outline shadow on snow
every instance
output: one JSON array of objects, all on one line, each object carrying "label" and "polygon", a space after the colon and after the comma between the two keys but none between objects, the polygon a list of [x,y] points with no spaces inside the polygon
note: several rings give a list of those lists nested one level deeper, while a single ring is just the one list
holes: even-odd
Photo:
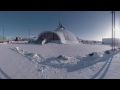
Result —
[{"label": "shadow on snow", "polygon": [[[103,79],[105,76],[110,66],[111,62],[113,58],[113,55],[107,59],[107,58],[105,63],[102,68],[94,75],[90,79],[95,79],[103,71],[103,74],[98,79]],[[104,70],[104,68],[106,69]],[[105,68],[106,67],[106,68]],[[104,71],[103,70],[104,70]]]},{"label": "shadow on snow", "polygon": [[[103,69],[105,67],[106,63],[110,60],[109,64],[105,71],[105,73],[100,77],[103,78],[104,77],[109,67],[113,56],[119,52],[119,50],[112,53],[108,54],[106,54],[104,53],[102,57],[92,58],[89,56],[84,57],[80,59],[78,60],[80,61],[76,61],[78,62],[74,64],[66,63],[62,63],[58,62],[61,60],[56,57],[47,58],[45,61],[41,62],[38,63],[43,64],[56,68],[66,68],[67,70],[67,72],[72,72],[85,68],[93,65],[99,62],[105,62],[105,61],[107,62],[103,65]],[[91,78],[93,78],[97,76],[97,74],[93,77]],[[99,74],[101,70],[97,73]],[[55,63],[50,63],[53,62]]]},{"label": "shadow on snow", "polygon": [[[0,67],[0,73],[7,79],[11,79],[11,77],[9,77]],[[1,76],[0,79],[2,79]]]}]

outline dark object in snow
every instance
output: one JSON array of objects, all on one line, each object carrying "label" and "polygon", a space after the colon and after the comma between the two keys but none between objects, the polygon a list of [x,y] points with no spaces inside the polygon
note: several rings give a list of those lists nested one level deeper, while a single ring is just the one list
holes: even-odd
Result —
[{"label": "dark object in snow", "polygon": [[59,54],[58,58],[62,58],[64,56],[60,55]]},{"label": "dark object in snow", "polygon": [[69,60],[70,58],[67,56],[63,55],[59,55],[58,58],[65,60]]},{"label": "dark object in snow", "polygon": [[114,51],[117,51],[117,49],[114,49]]},{"label": "dark object in snow", "polygon": [[112,49],[114,50],[110,50],[113,51],[117,51],[117,49]]},{"label": "dark object in snow", "polygon": [[93,56],[94,54],[95,53],[91,53],[90,55],[89,53],[89,56]]},{"label": "dark object in snow", "polygon": [[104,52],[107,54],[111,54],[110,53],[108,50]]}]

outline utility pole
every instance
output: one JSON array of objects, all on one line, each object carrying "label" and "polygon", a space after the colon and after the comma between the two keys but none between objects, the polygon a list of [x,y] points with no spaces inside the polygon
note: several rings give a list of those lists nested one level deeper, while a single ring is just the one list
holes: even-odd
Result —
[{"label": "utility pole", "polygon": [[112,13],[112,50],[115,50],[115,11],[110,12]]},{"label": "utility pole", "polygon": [[29,41],[30,39],[30,29],[28,29],[29,31]]},{"label": "utility pole", "polygon": [[115,10],[114,12],[114,51],[115,49]]},{"label": "utility pole", "polygon": [[4,26],[2,24],[3,30],[3,43],[4,41]]},{"label": "utility pole", "polygon": [[112,51],[113,49],[113,11],[111,12],[112,14]]}]

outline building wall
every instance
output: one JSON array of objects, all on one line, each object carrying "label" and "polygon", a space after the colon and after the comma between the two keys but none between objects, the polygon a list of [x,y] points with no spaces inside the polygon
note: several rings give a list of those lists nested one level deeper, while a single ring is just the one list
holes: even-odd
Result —
[{"label": "building wall", "polygon": [[58,30],[52,31],[45,31],[40,34],[39,35],[37,39],[37,43],[42,43],[40,42],[44,39],[47,39],[48,42],[49,38],[51,41],[51,39],[55,41],[55,40],[59,40],[61,44],[78,44],[79,42],[74,34],[67,30],[62,30],[64,29],[60,30],[62,29]]},{"label": "building wall", "polygon": [[55,32],[51,31],[46,31],[42,33],[38,36],[37,42],[40,43],[45,39],[46,39],[46,42],[57,41],[55,40],[60,41],[61,41],[61,39]]},{"label": "building wall", "polygon": [[[112,38],[103,38],[102,41],[104,44],[111,44],[112,42]],[[115,39],[115,43],[120,43],[120,39],[116,38]]]}]

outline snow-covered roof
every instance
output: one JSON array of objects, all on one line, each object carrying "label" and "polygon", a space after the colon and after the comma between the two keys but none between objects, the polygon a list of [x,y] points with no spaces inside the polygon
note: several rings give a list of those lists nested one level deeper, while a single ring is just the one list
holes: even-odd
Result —
[{"label": "snow-covered roof", "polygon": [[65,44],[69,44],[72,43],[70,44],[75,43],[75,44],[79,43],[75,35],[69,31],[65,29],[61,28],[60,28],[56,30],[55,29],[55,33],[57,33],[61,39],[61,42]]},{"label": "snow-covered roof", "polygon": [[60,22],[59,25],[56,30],[52,31],[45,31],[41,33],[38,37],[38,38],[44,33],[50,32],[54,33],[60,38],[60,42],[63,44],[78,44],[79,42],[76,36],[71,32],[65,29],[65,27],[63,27],[63,26]]}]

